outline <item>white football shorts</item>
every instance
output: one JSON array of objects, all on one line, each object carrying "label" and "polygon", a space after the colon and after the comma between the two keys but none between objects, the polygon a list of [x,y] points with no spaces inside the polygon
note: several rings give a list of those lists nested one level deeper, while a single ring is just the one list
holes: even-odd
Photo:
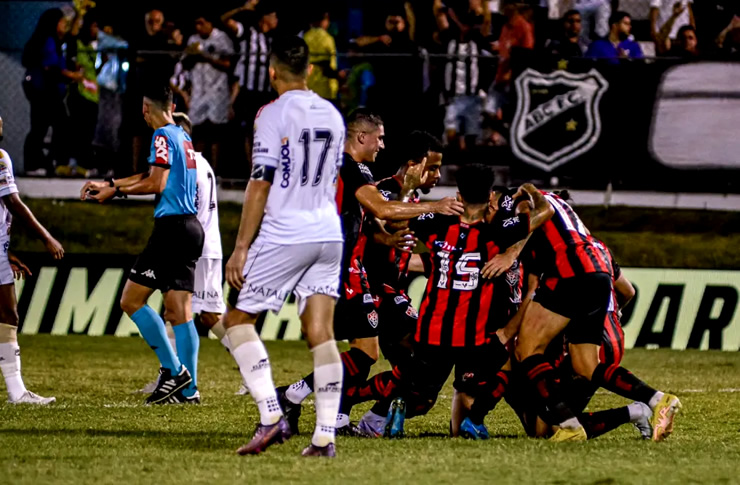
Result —
[{"label": "white football shorts", "polygon": [[299,314],[303,312],[306,299],[315,294],[323,294],[338,298],[338,292],[342,255],[342,242],[310,243],[283,245],[256,241],[249,249],[243,273],[246,280],[238,297],[236,308],[244,312],[255,315],[267,310],[278,312],[291,292],[296,294],[299,306]]},{"label": "white football shorts", "polygon": [[201,314],[205,312],[222,314],[226,311],[226,306],[224,302],[223,291],[222,259],[201,258],[197,261],[195,271],[194,290],[192,300],[192,309],[193,313]]}]

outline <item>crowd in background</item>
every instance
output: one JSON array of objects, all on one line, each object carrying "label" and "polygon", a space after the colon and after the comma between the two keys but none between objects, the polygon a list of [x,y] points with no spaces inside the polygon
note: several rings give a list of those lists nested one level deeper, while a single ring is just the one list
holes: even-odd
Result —
[{"label": "crowd in background", "polygon": [[[196,150],[203,152],[220,178],[246,179],[248,175],[253,122],[259,108],[275,97],[268,76],[269,48],[274,35],[301,35],[309,45],[313,67],[308,86],[346,112],[367,105],[384,117],[391,157],[395,140],[414,129],[424,129],[441,136],[452,150],[468,151],[472,147],[506,145],[506,126],[511,118],[512,80],[523,67],[542,62],[563,70],[575,59],[606,63],[657,56],[687,60],[710,59],[740,60],[740,3],[720,0],[702,1],[649,0],[649,21],[634,22],[629,14],[619,10],[619,0],[514,1],[510,0],[400,0],[377,2],[371,12],[376,24],[339,38],[331,5],[312,1],[302,24],[281,25],[281,1],[251,0],[233,10],[221,13],[217,7],[191,4],[190,22],[171,22],[166,11],[154,9],[142,13],[138,35],[119,36],[115,19],[101,19],[90,0],[77,0],[73,7],[44,11],[22,55],[26,74],[22,84],[31,108],[31,127],[24,146],[25,174],[39,176],[122,176],[145,170],[151,135],[141,116],[141,97],[146,83],[170,83],[176,95],[177,110],[190,114]],[[560,20],[552,20],[554,3]]]}]

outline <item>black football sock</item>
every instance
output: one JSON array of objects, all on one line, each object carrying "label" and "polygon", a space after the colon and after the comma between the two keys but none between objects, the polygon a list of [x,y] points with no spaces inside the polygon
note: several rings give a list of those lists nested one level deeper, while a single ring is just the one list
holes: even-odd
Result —
[{"label": "black football sock", "polygon": [[535,354],[521,361],[520,371],[522,375],[534,388],[535,393],[540,399],[541,416],[549,425],[558,425],[576,419],[575,414],[566,406],[562,393],[558,373],[542,354]]},{"label": "black football sock", "polygon": [[587,433],[588,439],[593,439],[615,429],[620,426],[630,422],[630,416],[628,408],[624,407],[591,413],[583,413],[578,417],[580,422],[584,427]]},{"label": "black football sock", "polygon": [[626,369],[616,364],[608,365],[601,363],[597,365],[592,377],[591,382],[595,385],[602,387],[621,396],[635,401],[639,401],[649,405],[651,398],[655,395],[657,391],[649,386],[631,373]]},{"label": "black football sock", "polygon": [[487,381],[480,391],[476,396],[468,416],[474,424],[479,425],[483,423],[484,419],[497,405],[507,390],[509,382],[510,371],[500,370],[489,383]]},{"label": "black football sock", "polygon": [[398,393],[401,374],[398,367],[394,367],[391,371],[387,371],[377,374],[360,385],[349,388],[344,394],[344,398],[353,405],[360,403],[374,400],[376,401],[391,397]]},{"label": "black football sock", "polygon": [[343,366],[343,389],[342,387],[343,396],[340,408],[339,413],[349,415],[353,405],[352,399],[344,399],[348,391],[361,385],[366,381],[372,366],[376,361],[363,351],[357,348],[352,348],[347,351],[341,353],[340,356]]}]

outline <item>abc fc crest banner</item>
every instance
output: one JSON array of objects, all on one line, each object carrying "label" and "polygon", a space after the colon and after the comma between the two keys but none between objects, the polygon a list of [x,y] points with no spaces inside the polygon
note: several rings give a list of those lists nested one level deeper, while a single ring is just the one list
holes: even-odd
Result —
[{"label": "abc fc crest banner", "polygon": [[588,152],[595,146],[601,136],[602,126],[599,108],[601,99],[609,87],[609,83],[597,70],[592,69],[584,73],[575,73],[559,70],[548,73],[542,73],[528,68],[522,72],[516,80],[517,107],[511,127],[511,145],[514,155],[521,160],[542,170],[548,172]]}]

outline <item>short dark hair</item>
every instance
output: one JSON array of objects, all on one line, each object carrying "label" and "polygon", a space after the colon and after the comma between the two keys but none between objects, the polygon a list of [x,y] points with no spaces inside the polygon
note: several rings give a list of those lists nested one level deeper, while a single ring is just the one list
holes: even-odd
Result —
[{"label": "short dark hair", "polygon": [[274,39],[271,45],[271,63],[277,63],[291,74],[295,76],[306,76],[309,62],[309,50],[307,44],[302,38],[295,36],[285,36]]},{"label": "short dark hair", "polygon": [[173,115],[173,120],[177,126],[180,126],[188,135],[192,135],[192,123],[189,117],[186,113],[182,112],[174,112]]},{"label": "short dark hair", "polygon": [[144,89],[143,96],[155,103],[164,111],[169,110],[173,102],[173,93],[169,85],[151,84]]},{"label": "short dark hair", "polygon": [[419,162],[430,152],[442,153],[441,142],[435,137],[426,131],[415,130],[409,134],[404,144],[405,152],[405,161],[412,160]]},{"label": "short dark hair", "polygon": [[358,108],[350,112],[348,116],[347,115],[346,123],[348,131],[362,131],[362,128],[367,127],[368,130],[371,125],[374,131],[384,124],[381,118],[366,108]]},{"label": "short dark hair", "polygon": [[575,9],[572,9],[565,12],[561,19],[564,20],[573,15],[577,15],[581,16],[581,12]]},{"label": "short dark hair", "polygon": [[481,164],[462,165],[455,175],[458,191],[466,203],[473,204],[480,204],[487,203],[490,199],[491,194],[495,179],[493,170],[489,167]]},{"label": "short dark hair", "polygon": [[685,32],[690,31],[694,32],[694,34],[696,34],[696,30],[692,25],[688,24],[683,26],[677,31],[677,37],[682,36]]},{"label": "short dark hair", "polygon": [[609,25],[611,26],[615,24],[619,23],[626,17],[631,19],[631,17],[629,13],[622,11],[617,11],[613,13],[612,14],[609,19]]}]

